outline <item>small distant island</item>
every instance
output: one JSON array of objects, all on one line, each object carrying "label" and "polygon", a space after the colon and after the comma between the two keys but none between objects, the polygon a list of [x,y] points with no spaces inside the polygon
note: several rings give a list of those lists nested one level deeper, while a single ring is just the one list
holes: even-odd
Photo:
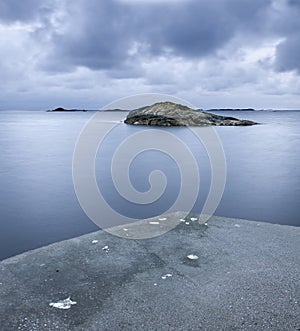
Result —
[{"label": "small distant island", "polygon": [[171,102],[160,102],[149,106],[143,107],[130,111],[125,119],[124,123],[128,124],[139,125],[166,126],[245,126],[259,124],[249,120],[243,120],[231,117],[222,116],[206,112],[200,109],[193,109],[183,105]]},{"label": "small distant island", "polygon": [[88,110],[73,109],[67,109],[60,107],[57,108],[52,110],[47,110],[47,112],[71,112],[80,111],[85,112]]},{"label": "small distant island", "polygon": [[255,109],[251,108],[215,108],[206,110],[207,111],[255,111]]}]

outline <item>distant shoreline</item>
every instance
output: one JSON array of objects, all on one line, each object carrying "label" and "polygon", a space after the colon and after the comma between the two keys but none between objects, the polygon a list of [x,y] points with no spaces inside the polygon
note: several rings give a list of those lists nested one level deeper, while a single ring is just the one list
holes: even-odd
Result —
[{"label": "distant shoreline", "polygon": [[215,108],[206,110],[207,111],[256,111],[256,109],[250,108]]}]

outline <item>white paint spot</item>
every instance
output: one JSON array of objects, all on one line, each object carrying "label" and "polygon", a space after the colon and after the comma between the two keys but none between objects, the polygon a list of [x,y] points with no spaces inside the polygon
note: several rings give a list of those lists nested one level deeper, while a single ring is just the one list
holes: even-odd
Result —
[{"label": "white paint spot", "polygon": [[193,260],[197,260],[199,257],[198,256],[194,254],[191,254],[187,256],[188,259]]},{"label": "white paint spot", "polygon": [[238,224],[233,225],[236,227],[242,227]]},{"label": "white paint spot", "polygon": [[108,253],[109,249],[108,245],[106,245],[101,249],[104,250],[106,253],[107,251]]},{"label": "white paint spot", "polygon": [[55,303],[50,303],[49,306],[60,309],[70,309],[72,305],[78,304],[77,303],[76,301],[72,301],[69,296],[68,298],[67,298],[63,300],[61,300]]},{"label": "white paint spot", "polygon": [[162,276],[160,277],[165,280],[167,278],[172,277],[172,274],[168,273]]}]

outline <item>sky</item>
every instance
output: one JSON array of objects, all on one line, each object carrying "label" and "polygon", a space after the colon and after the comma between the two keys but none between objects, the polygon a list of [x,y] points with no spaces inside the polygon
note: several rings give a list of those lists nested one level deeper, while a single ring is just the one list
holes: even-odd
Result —
[{"label": "sky", "polygon": [[117,99],[141,93],[163,93],[182,98],[200,108],[241,108],[252,107],[258,109],[300,109],[300,0],[63,0],[0,0],[0,109],[50,109],[58,107],[86,109],[99,109]]}]

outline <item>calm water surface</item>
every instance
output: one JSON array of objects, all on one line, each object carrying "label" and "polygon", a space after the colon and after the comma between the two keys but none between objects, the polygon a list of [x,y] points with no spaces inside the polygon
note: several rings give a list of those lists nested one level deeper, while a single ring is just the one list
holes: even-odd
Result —
[{"label": "calm water surface", "polygon": [[[78,136],[85,123],[93,116],[93,112],[51,113],[36,111],[0,111],[0,149],[1,153],[0,170],[0,260],[4,258],[57,241],[97,230],[98,228],[83,212],[78,202],[74,191],[72,177],[72,156]],[[224,194],[215,214],[220,216],[235,217],[268,222],[300,226],[299,214],[300,210],[300,151],[300,111],[284,111],[226,112],[219,114],[250,119],[264,124],[250,127],[218,127],[216,130],[222,142],[227,162],[227,180]],[[114,150],[127,136],[144,128],[118,124],[104,142],[102,150],[98,153],[96,161],[96,171],[98,183],[106,200],[120,212],[127,216],[140,218],[153,216],[164,212],[166,206],[174,201],[180,186],[180,178],[179,169],[171,158],[156,151],[148,151],[137,157],[131,169],[130,178],[137,189],[143,191],[149,189],[148,176],[152,170],[161,169],[169,180],[165,194],[154,205],[134,208],[118,195],[110,177],[110,161]],[[184,140],[196,157],[200,168],[201,188],[194,208],[195,212],[200,211],[208,192],[210,181],[210,170],[209,161],[204,149],[194,138],[186,128],[169,128],[170,131]],[[110,120],[116,120],[113,113]]]}]

